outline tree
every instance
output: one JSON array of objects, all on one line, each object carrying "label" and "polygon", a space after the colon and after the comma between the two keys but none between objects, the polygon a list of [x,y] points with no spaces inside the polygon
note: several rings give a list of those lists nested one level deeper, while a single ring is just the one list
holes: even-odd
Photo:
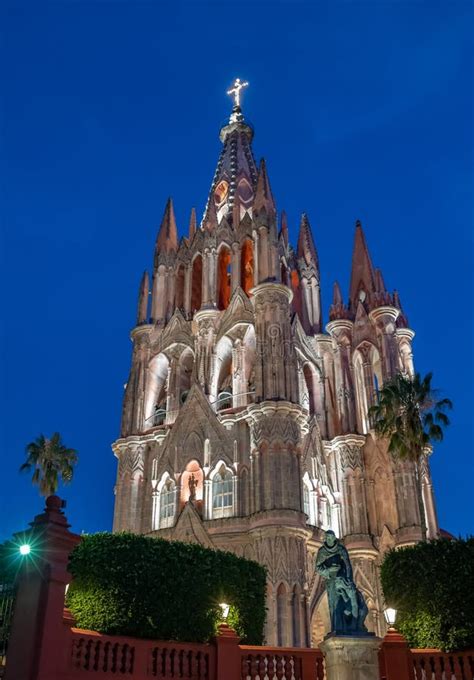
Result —
[{"label": "tree", "polygon": [[369,409],[369,417],[376,433],[389,441],[388,450],[394,457],[412,461],[415,465],[418,499],[423,535],[426,536],[426,525],[421,484],[420,463],[429,450],[432,443],[442,441],[444,435],[443,428],[449,425],[450,421],[445,411],[452,408],[452,403],[448,398],[437,399],[437,391],[431,387],[432,373],[428,373],[423,379],[418,372],[412,377],[398,372],[394,377],[385,382],[379,393],[379,403]]},{"label": "tree", "polygon": [[474,537],[450,540],[445,538],[421,542],[413,546],[393,549],[386,553],[381,566],[381,578],[385,602],[397,610],[396,628],[406,637],[410,647],[426,647],[439,648],[445,651],[471,649],[474,645],[474,569]]},{"label": "tree", "polygon": [[33,470],[32,483],[38,485],[41,495],[47,496],[55,493],[60,480],[67,485],[72,479],[74,466],[77,462],[77,451],[67,447],[62,443],[60,434],[55,432],[49,440],[42,434],[26,446],[27,460],[20,468],[20,472]]}]

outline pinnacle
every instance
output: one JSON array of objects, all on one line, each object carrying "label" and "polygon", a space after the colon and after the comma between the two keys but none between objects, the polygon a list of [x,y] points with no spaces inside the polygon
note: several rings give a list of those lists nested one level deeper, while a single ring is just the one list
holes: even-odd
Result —
[{"label": "pinnacle", "polygon": [[343,304],[342,294],[341,291],[339,283],[336,281],[334,282],[333,291],[333,305],[338,305]]},{"label": "pinnacle", "polygon": [[318,268],[319,266],[317,253],[310,225],[307,214],[303,213],[301,217],[300,228],[297,247],[297,254],[298,258],[304,258],[306,265],[313,264]]},{"label": "pinnacle", "polygon": [[288,229],[287,216],[286,211],[283,210],[281,213],[281,220],[280,235],[283,239],[286,247],[287,245],[288,247]]},{"label": "pinnacle", "polygon": [[264,210],[265,210],[268,215],[276,213],[275,205],[267,173],[265,159],[262,157],[259,167],[256,192],[253,206],[256,214]]},{"label": "pinnacle", "polygon": [[196,217],[196,211],[194,207],[193,207],[191,211],[189,223],[189,239],[191,242],[193,238],[196,231],[196,226],[197,222]]},{"label": "pinnacle", "polygon": [[214,197],[211,195],[207,212],[205,220],[203,225],[204,229],[211,232],[215,230],[218,226],[218,219]]},{"label": "pinnacle", "polygon": [[157,252],[163,252],[176,251],[178,248],[178,235],[172,199],[170,197],[167,202],[161,224],[158,233],[156,244],[156,248]]}]

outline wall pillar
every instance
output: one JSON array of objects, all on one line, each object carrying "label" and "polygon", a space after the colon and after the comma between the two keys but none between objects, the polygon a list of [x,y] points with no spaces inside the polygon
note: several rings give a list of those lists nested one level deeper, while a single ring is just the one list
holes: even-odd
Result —
[{"label": "wall pillar", "polygon": [[20,571],[9,645],[5,680],[48,680],[62,676],[69,652],[66,636],[67,629],[63,621],[64,602],[66,585],[71,581],[71,575],[67,570],[69,555],[73,548],[81,540],[79,536],[69,531],[69,525],[61,509],[61,499],[56,496],[51,496],[46,499],[46,507],[43,513],[35,517],[30,531],[21,534],[22,540],[28,540],[35,548],[30,555],[24,557],[24,563]]}]

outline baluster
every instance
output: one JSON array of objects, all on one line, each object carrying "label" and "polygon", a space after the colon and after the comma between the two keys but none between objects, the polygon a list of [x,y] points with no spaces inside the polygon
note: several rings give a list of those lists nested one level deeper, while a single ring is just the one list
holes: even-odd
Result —
[{"label": "baluster", "polygon": [[115,643],[112,648],[112,651],[111,666],[110,670],[115,673],[118,669],[118,643]]},{"label": "baluster", "polygon": [[88,640],[86,644],[86,648],[84,656],[84,669],[89,670],[90,670],[91,650],[92,645],[92,641]]},{"label": "baluster", "polygon": [[282,680],[282,679],[284,675],[283,670],[283,659],[281,655],[276,655],[276,676],[277,680]]},{"label": "baluster", "polygon": [[106,672],[107,672],[109,663],[110,643],[108,640],[102,647],[102,651],[101,662],[99,667],[99,671]]},{"label": "baluster", "polygon": [[316,660],[317,668],[317,680],[323,680],[325,679],[325,675],[324,660],[323,656],[319,656]]},{"label": "baluster", "polygon": [[93,646],[92,663],[92,669],[95,671],[99,670],[100,666],[100,662],[101,650],[102,645],[100,640],[97,640]]},{"label": "baluster", "polygon": [[438,655],[432,658],[432,669],[434,676],[434,680],[443,680],[443,660],[442,656]]},{"label": "baluster", "polygon": [[157,648],[155,647],[150,650],[151,663],[150,664],[150,674],[155,677],[157,674]]},{"label": "baluster", "polygon": [[413,665],[415,680],[422,680],[422,672],[420,664],[420,659],[417,655],[413,655]]},{"label": "baluster", "polygon": [[464,676],[463,677],[463,672],[459,657],[456,653],[452,656],[453,672],[456,679],[457,680],[463,680]]},{"label": "baluster", "polygon": [[164,658],[164,677],[166,678],[170,678],[171,676],[171,658],[170,651],[172,651],[167,648],[164,648],[163,652]]},{"label": "baluster", "polygon": [[72,646],[72,666],[75,668],[81,668],[81,662],[82,646],[83,642],[82,639],[74,639]]},{"label": "baluster", "polygon": [[463,659],[466,678],[474,678],[474,656],[471,654],[464,654]]},{"label": "baluster", "polygon": [[247,680],[248,673],[247,672],[248,661],[246,656],[242,653],[241,660],[241,680]]},{"label": "baluster", "polygon": [[265,660],[265,656],[261,655],[258,655],[258,664],[257,664],[259,680],[264,680],[265,676],[266,666]]},{"label": "baluster", "polygon": [[128,660],[129,660],[128,669],[129,674],[133,674],[135,666],[135,656],[136,652],[135,647],[129,647]]},{"label": "baluster", "polygon": [[276,669],[275,658],[274,654],[272,654],[267,657],[267,670],[268,680],[274,680],[275,674]]},{"label": "baluster", "polygon": [[250,668],[249,668],[251,680],[255,680],[257,675],[257,660],[254,654],[249,654],[250,660]]},{"label": "baluster", "polygon": [[285,655],[284,660],[285,658],[285,671],[284,676],[286,680],[293,680],[294,676],[293,669],[293,657],[290,655]]},{"label": "baluster", "polygon": [[189,656],[190,664],[190,677],[194,680],[201,680],[201,673],[199,652],[195,651],[191,651]]}]

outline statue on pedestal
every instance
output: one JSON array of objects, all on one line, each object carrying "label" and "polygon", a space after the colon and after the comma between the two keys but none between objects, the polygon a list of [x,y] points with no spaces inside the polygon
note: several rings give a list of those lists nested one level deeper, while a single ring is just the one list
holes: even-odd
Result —
[{"label": "statue on pedestal", "polygon": [[352,568],[347,549],[341,544],[333,531],[328,529],[325,534],[324,543],[317,553],[315,569],[317,573],[325,579],[327,589],[331,622],[331,634],[336,635],[368,635],[367,629],[364,624],[368,609],[363,596],[354,583]]}]

